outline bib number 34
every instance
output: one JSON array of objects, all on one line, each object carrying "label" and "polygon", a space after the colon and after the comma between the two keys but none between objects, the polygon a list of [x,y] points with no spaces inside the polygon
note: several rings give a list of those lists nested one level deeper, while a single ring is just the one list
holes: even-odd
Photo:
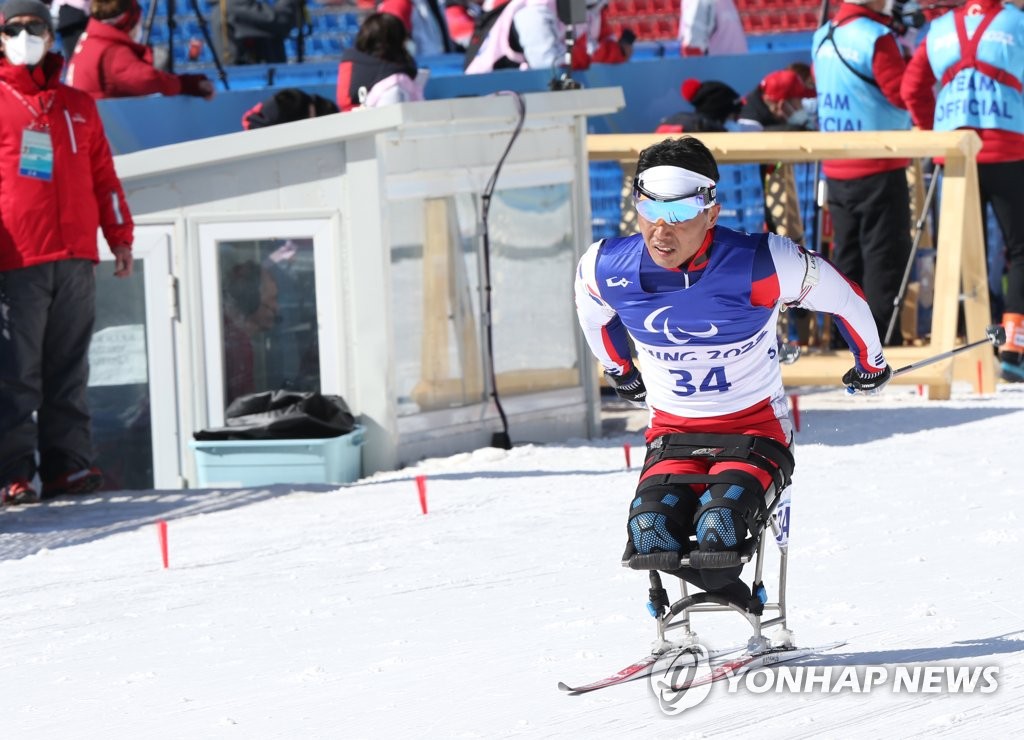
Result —
[{"label": "bib number 34", "polygon": [[727,380],[724,366],[715,366],[710,368],[702,380],[697,383],[693,374],[686,370],[670,370],[671,374],[677,377],[674,392],[677,396],[686,397],[699,392],[727,392],[732,384]]}]

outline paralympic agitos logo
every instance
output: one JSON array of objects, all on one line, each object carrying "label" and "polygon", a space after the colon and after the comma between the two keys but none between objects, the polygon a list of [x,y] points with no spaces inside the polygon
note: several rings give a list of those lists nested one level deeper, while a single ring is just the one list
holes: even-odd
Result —
[{"label": "paralympic agitos logo", "polygon": [[664,312],[671,310],[672,306],[664,306],[651,312],[644,321],[644,327],[647,331],[664,335],[666,339],[674,344],[681,345],[690,342],[692,338],[711,338],[718,334],[718,327],[709,321],[710,329],[703,331],[688,331],[678,327],[670,327],[668,318],[661,319],[660,325],[656,323]]}]

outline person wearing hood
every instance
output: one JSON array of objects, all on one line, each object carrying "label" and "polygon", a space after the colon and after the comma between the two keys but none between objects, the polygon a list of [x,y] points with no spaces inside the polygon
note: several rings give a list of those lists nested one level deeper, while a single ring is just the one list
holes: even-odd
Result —
[{"label": "person wearing hood", "polygon": [[740,122],[752,130],[779,131],[809,130],[814,128],[810,115],[810,109],[814,105],[807,105],[804,101],[813,104],[816,98],[816,91],[807,85],[799,75],[791,69],[783,69],[768,74],[757,87],[745,96],[743,108],[739,115]]},{"label": "person wearing hood", "polygon": [[203,74],[172,74],[156,69],[153,65],[152,49],[133,40],[140,26],[141,10],[137,0],[92,0],[90,18],[69,65],[66,82],[71,86],[89,93],[96,98],[111,98],[141,96],[157,93],[168,96],[183,95],[212,98],[214,94],[214,84]]},{"label": "person wearing hood", "polygon": [[[94,466],[88,402],[89,352],[95,316],[95,266],[99,261],[96,232],[101,229],[114,257],[114,275],[123,278],[132,275],[133,223],[94,98],[59,81],[64,57],[52,51],[55,40],[50,10],[38,0],[7,0],[0,11],[0,197],[0,505],[27,504],[61,494],[82,494],[100,488],[103,474]],[[33,483],[37,473],[43,484],[40,492]]]},{"label": "person wearing hood", "polygon": [[737,118],[744,105],[744,101],[738,92],[726,84],[716,80],[701,81],[691,78],[683,82],[680,89],[681,96],[692,105],[694,110],[679,112],[663,119],[656,129],[655,133],[669,133],[720,132],[737,130]]},{"label": "person wearing hood", "polygon": [[[832,258],[838,268],[863,288],[880,333],[884,338],[912,248],[910,198],[906,171],[910,158],[825,160],[821,166],[827,182],[827,201],[834,229]],[[906,66],[891,24],[892,0],[848,0],[841,5],[832,20],[817,30],[811,42],[817,95],[818,129],[825,132],[910,130],[910,118],[899,90]],[[903,344],[898,332],[888,341],[895,345]]]},{"label": "person wearing hood", "polygon": [[402,20],[390,13],[370,14],[364,19],[353,46],[343,53],[337,76],[337,104],[342,113],[360,106],[376,107],[389,104],[423,100],[424,79],[419,80],[416,62],[405,46],[408,35]]}]

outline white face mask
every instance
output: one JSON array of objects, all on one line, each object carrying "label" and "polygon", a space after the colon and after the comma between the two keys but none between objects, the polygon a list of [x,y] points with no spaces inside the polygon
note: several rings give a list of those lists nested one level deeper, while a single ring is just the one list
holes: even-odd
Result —
[{"label": "white face mask", "polygon": [[5,56],[11,64],[18,66],[39,64],[45,54],[46,48],[45,38],[29,34],[27,30],[23,31],[13,38],[5,36],[3,42]]},{"label": "white face mask", "polygon": [[787,117],[787,124],[795,126],[802,126],[806,125],[809,119],[809,113],[804,107],[796,110]]},{"label": "white face mask", "polygon": [[885,4],[881,13],[888,16],[892,16],[894,7],[894,0],[886,0]]}]

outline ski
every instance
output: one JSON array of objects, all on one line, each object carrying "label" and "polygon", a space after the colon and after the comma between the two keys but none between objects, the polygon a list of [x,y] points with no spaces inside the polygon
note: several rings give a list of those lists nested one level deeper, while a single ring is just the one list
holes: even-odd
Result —
[{"label": "ski", "polygon": [[670,687],[675,691],[682,691],[741,675],[750,671],[791,661],[828,651],[846,644],[845,640],[812,647],[779,647],[741,656],[712,666],[710,672],[681,685]]},{"label": "ski", "polygon": [[[559,689],[572,695],[586,693],[610,686],[644,678],[650,675],[659,661],[668,660],[687,652],[693,652],[689,646],[679,646],[657,653],[653,653],[635,662],[613,674],[589,683],[578,686],[570,686],[562,681],[557,684]],[[743,645],[731,648],[708,651],[710,658],[719,658],[739,652],[743,650]]]},{"label": "ski", "polygon": [[[727,679],[763,667],[788,662],[827,651],[845,645],[845,641],[810,647],[780,647],[745,655],[720,663],[712,664],[710,672],[678,687],[671,687],[677,691],[684,691],[694,687]],[[560,681],[557,688],[571,695],[578,695],[650,676],[654,671],[657,663],[689,652],[695,655],[689,647],[677,647],[661,653],[652,654],[607,677],[579,686],[570,686]],[[744,650],[744,646],[725,649],[708,651],[709,659],[716,660]]]}]

